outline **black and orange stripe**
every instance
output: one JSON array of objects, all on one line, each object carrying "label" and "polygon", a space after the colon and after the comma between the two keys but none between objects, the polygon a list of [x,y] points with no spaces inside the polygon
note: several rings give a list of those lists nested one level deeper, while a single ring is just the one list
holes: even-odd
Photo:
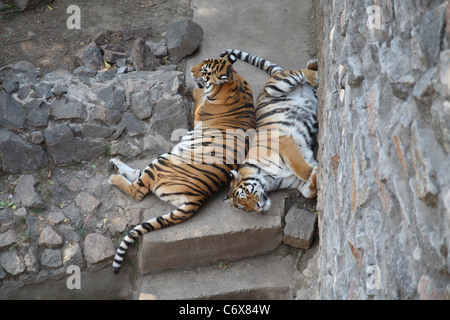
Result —
[{"label": "black and orange stripe", "polygon": [[[139,200],[151,191],[161,199],[175,204],[176,209],[164,215],[146,221],[137,226],[124,238],[116,252],[113,264],[114,273],[119,273],[125,255],[130,245],[145,233],[175,225],[192,217],[206,201],[228,184],[230,177],[230,171],[237,168],[237,164],[244,161],[248,149],[249,139],[246,135],[246,131],[255,128],[256,122],[252,91],[247,81],[234,71],[232,65],[237,59],[236,55],[231,54],[225,58],[204,60],[201,64],[192,67],[192,73],[198,88],[194,89],[194,129],[187,134],[171,152],[160,156],[142,171],[140,177],[135,181],[124,186],[116,185],[122,190]],[[196,159],[196,154],[202,155],[206,153],[211,156],[211,163],[205,163],[204,159]],[[230,129],[235,134],[229,135]]]}]

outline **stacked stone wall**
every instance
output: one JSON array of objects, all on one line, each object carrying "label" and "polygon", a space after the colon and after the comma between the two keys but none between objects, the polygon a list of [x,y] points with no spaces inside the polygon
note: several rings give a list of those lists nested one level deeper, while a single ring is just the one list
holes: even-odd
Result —
[{"label": "stacked stone wall", "polygon": [[320,235],[320,286],[321,298],[334,299],[386,299],[450,298],[450,258],[448,252],[450,244],[450,51],[448,46],[450,9],[447,1],[428,1],[320,0],[317,6],[320,67],[320,130],[318,155],[320,166],[318,206]]}]

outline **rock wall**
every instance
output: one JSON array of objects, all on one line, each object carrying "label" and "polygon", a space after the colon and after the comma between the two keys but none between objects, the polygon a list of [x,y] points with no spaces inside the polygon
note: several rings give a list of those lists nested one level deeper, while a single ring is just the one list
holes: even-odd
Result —
[{"label": "rock wall", "polygon": [[110,260],[126,228],[139,222],[142,208],[132,208],[132,199],[122,200],[107,182],[110,173],[109,158],[115,156],[125,159],[137,159],[142,156],[145,163],[156,156],[170,150],[178,137],[172,138],[172,132],[185,133],[189,128],[189,116],[192,112],[192,102],[184,87],[184,74],[173,65],[163,66],[154,71],[138,71],[119,73],[117,67],[88,75],[76,75],[64,70],[41,72],[28,62],[23,61],[0,69],[0,299],[32,297],[37,298],[51,297],[60,290],[59,296],[70,298],[98,298],[103,289],[111,293],[110,298],[127,297],[132,293],[128,270],[119,280],[106,282],[102,285],[88,285],[83,292],[74,293],[67,289],[65,280],[46,286],[20,289],[24,286],[67,277],[67,269],[73,265],[80,267],[84,276],[99,280],[104,273],[98,270],[107,266],[110,274]]},{"label": "rock wall", "polygon": [[[51,161],[57,165],[63,165],[96,159],[103,155],[119,155],[128,158],[134,158],[145,153],[157,154],[170,149],[172,130],[188,128],[190,103],[185,99],[184,77],[181,71],[174,71],[175,66],[165,67],[153,72],[146,71],[117,74],[115,69],[93,74],[89,76],[72,74],[64,70],[58,70],[43,74],[26,61],[4,68],[0,75],[0,171],[12,173],[24,173],[45,167]],[[144,135],[144,139],[135,139]]]},{"label": "rock wall", "polygon": [[[28,298],[43,299],[58,297],[67,298],[131,298],[136,275],[132,260],[136,253],[130,248],[130,262],[120,276],[112,279],[110,265],[117,247],[127,230],[138,224],[147,204],[118,196],[119,190],[108,184],[108,178],[112,172],[108,159],[117,156],[133,166],[143,168],[155,157],[170,150],[192,125],[192,95],[185,87],[183,64],[174,64],[192,53],[202,42],[203,30],[195,23],[185,20],[167,25],[168,30],[176,28],[177,32],[168,34],[159,43],[143,39],[150,36],[148,27],[124,27],[121,31],[100,30],[91,37],[91,42],[77,52],[75,57],[80,66],[72,72],[61,69],[50,71],[37,68],[30,62],[22,61],[0,67],[0,299]],[[78,267],[87,284],[82,291],[72,292],[65,280],[72,267]],[[42,1],[22,1],[25,9]]]},{"label": "rock wall", "polygon": [[319,150],[318,155],[320,166],[318,206],[320,235],[320,295],[326,299],[409,299],[450,298],[450,258],[448,253],[450,245],[450,99],[449,1],[435,0],[420,1],[368,0],[320,0],[317,6],[320,70]]}]

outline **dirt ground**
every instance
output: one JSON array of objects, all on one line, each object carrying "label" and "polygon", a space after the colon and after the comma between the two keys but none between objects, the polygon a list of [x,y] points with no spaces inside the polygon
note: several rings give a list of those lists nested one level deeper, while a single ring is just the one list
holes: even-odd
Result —
[{"label": "dirt ground", "polygon": [[[13,0],[2,0],[3,4],[11,6],[3,8],[0,12],[0,67],[23,60],[27,60],[42,70],[64,69],[72,71],[79,66],[74,58],[76,52],[91,41],[91,37],[98,32],[108,30],[112,31],[112,40],[129,48],[132,40],[124,41],[121,35],[122,28],[148,27],[149,35],[146,40],[158,41],[163,38],[162,34],[166,31],[166,27],[169,23],[183,19],[192,18],[192,10],[190,6],[190,0],[100,0],[96,1],[82,0],[56,0],[48,5],[41,5],[36,8],[22,12],[15,11]],[[80,29],[68,29],[67,22],[72,13],[67,13],[67,8],[71,5],[78,5],[80,9],[80,16],[81,20]]]}]

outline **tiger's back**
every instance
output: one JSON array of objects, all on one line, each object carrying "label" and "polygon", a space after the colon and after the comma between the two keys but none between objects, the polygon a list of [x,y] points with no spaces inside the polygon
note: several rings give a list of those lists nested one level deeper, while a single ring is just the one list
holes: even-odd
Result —
[{"label": "tiger's back", "polygon": [[292,136],[296,142],[304,152],[308,162],[312,159],[313,155],[311,151],[315,142],[315,137],[318,130],[317,114],[318,100],[316,94],[316,71],[307,69],[310,76],[314,75],[314,82],[311,84],[304,71],[305,70],[282,71],[274,75],[269,79],[258,97],[256,105],[257,130],[271,130],[278,129],[280,137],[287,136]]},{"label": "tiger's back", "polygon": [[[209,92],[205,95],[204,88],[195,88],[193,93],[194,101],[194,130],[182,140],[184,140],[169,153],[158,158],[158,165],[162,165],[169,170],[159,170],[155,177],[151,178],[152,190],[160,199],[171,202],[175,205],[179,205],[186,199],[179,194],[188,194],[190,199],[202,204],[220,190],[228,184],[230,170],[236,170],[239,163],[244,162],[249,143],[243,144],[237,141],[246,139],[243,134],[246,130],[256,128],[256,119],[252,91],[247,81],[235,72],[229,72],[231,79],[221,85],[220,90]],[[203,62],[203,66],[207,65],[212,69],[219,69],[223,66],[215,59],[209,59]],[[193,73],[194,77],[198,76],[197,69],[198,65],[193,67]],[[228,135],[231,130],[236,135]],[[227,150],[226,146],[233,146]]]},{"label": "tiger's back", "polygon": [[317,162],[314,158],[313,148],[318,127],[317,116],[318,100],[316,95],[318,62],[312,59],[304,69],[285,71],[275,64],[257,56],[240,51],[231,49],[223,52],[227,54],[233,52],[241,59],[265,71],[271,75],[258,97],[256,105],[257,127],[258,137],[251,145],[245,164],[240,167],[239,172],[232,171],[234,178],[231,183],[229,195],[234,206],[249,211],[263,211],[268,209],[271,201],[265,193],[283,188],[297,188],[308,198],[315,197],[317,192],[315,171],[317,167]]}]

